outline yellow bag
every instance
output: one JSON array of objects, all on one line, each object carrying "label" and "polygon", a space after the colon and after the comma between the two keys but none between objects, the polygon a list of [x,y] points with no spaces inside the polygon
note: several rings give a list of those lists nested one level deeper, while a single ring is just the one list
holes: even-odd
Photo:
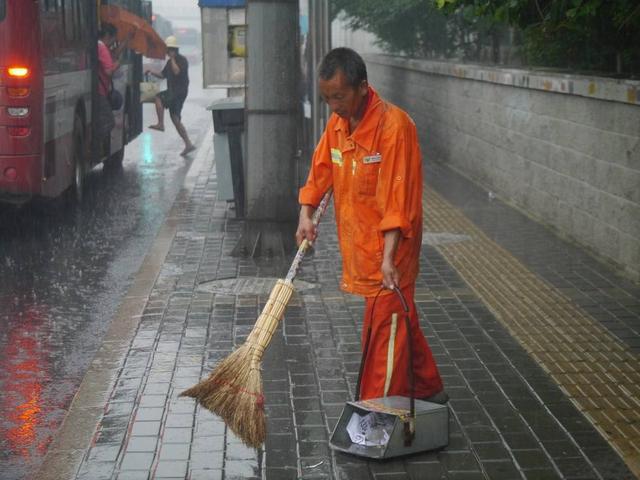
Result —
[{"label": "yellow bag", "polygon": [[151,82],[149,81],[145,82],[140,82],[140,103],[154,103],[156,95],[160,92],[160,90],[158,82]]}]

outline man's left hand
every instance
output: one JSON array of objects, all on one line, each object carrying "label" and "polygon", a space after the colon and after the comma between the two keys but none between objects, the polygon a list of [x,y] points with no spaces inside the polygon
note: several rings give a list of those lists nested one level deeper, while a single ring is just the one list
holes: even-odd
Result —
[{"label": "man's left hand", "polygon": [[398,271],[392,261],[383,261],[381,268],[383,279],[383,286],[388,289],[392,289],[399,286],[400,280],[400,276]]}]

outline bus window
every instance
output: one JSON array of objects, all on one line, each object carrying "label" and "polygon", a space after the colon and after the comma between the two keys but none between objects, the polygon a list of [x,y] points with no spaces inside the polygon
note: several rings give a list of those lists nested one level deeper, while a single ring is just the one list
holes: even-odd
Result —
[{"label": "bus window", "polygon": [[48,11],[49,12],[53,11],[57,12],[60,8],[60,2],[63,0],[44,0],[43,4],[42,2],[42,7],[44,11]]},{"label": "bus window", "polygon": [[0,0],[0,21],[1,21],[5,18],[6,12],[6,0]]}]

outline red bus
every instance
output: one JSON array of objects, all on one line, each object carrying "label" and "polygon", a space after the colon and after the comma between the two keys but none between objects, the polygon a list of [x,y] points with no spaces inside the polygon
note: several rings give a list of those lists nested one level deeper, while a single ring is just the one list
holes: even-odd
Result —
[{"label": "red bus", "polygon": [[97,53],[98,9],[101,3],[116,4],[138,15],[142,15],[142,0],[0,0],[0,201],[22,203],[34,197],[55,198],[68,190],[81,201],[84,175],[98,163],[118,165],[122,162],[125,145],[142,131],[142,109],[139,100],[139,84],[142,78],[141,56],[126,50],[122,57],[120,69],[114,75],[114,85],[122,94],[125,100],[121,109],[114,112],[116,121],[107,150],[95,133],[98,126],[91,120],[97,117]]}]

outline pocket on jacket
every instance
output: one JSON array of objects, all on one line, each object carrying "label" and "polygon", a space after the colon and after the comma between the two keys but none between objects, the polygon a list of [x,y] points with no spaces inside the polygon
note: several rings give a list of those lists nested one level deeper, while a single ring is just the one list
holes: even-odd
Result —
[{"label": "pocket on jacket", "polygon": [[369,165],[363,164],[359,164],[359,175],[357,175],[357,192],[362,195],[370,196],[374,196],[376,193],[380,169],[379,164],[373,164]]},{"label": "pocket on jacket", "polygon": [[382,243],[379,232],[375,229],[370,231],[368,235],[364,235],[359,239],[354,239],[353,246],[353,251],[355,274],[358,278],[353,280],[359,281],[372,280],[378,277],[382,278],[381,272],[382,256]]}]

